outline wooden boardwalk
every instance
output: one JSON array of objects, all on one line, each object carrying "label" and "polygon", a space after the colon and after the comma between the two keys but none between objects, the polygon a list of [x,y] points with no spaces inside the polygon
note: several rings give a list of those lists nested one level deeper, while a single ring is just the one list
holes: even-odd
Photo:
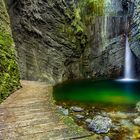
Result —
[{"label": "wooden boardwalk", "polygon": [[27,81],[21,81],[22,85],[22,88],[14,93],[9,97],[1,104],[0,105],[0,140],[70,140],[74,139],[91,140],[96,140],[91,137],[90,138],[90,133],[85,130],[79,129],[79,127],[75,124],[68,118],[64,120],[65,117],[59,116],[56,110],[56,108],[52,101],[51,92],[52,94],[52,86],[44,83],[35,82]]}]

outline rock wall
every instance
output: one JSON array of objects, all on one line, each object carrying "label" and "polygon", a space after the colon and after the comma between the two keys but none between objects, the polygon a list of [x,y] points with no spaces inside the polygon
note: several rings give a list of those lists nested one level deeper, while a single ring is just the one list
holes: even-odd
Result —
[{"label": "rock wall", "polygon": [[[42,0],[11,0],[13,1],[7,0],[7,3],[12,25],[12,29],[16,45],[16,49],[18,53],[21,78],[30,80],[47,81],[54,84],[66,80],[70,79],[89,78],[112,78],[120,76],[122,72],[124,61],[124,39],[123,35],[125,31],[126,16],[124,16],[127,12],[127,8],[118,0],[98,0],[100,1],[93,0],[89,0],[85,1],[79,0],[76,1],[72,0],[50,0],[46,1]],[[110,8],[112,10],[107,10]]]},{"label": "rock wall", "polygon": [[138,58],[140,59],[140,5],[139,7],[140,3],[140,0],[133,0],[135,1],[130,3],[133,7],[133,14],[130,20],[130,40],[131,44],[130,45],[132,46],[130,46],[133,51]]},{"label": "rock wall", "polygon": [[128,21],[127,18],[127,12],[123,7],[121,1],[113,0],[106,0],[104,4],[104,8],[102,13],[101,15],[98,11],[95,17],[93,14],[91,21],[89,22],[88,29],[87,28],[89,35],[88,35],[90,46],[91,47],[86,48],[84,53],[86,56],[88,61],[89,67],[86,69],[91,71],[87,72],[91,77],[96,78],[100,77],[103,78],[116,78],[122,75],[123,73],[124,58],[125,54],[124,55],[125,45],[125,41],[124,32],[125,34],[127,29],[126,27]]},{"label": "rock wall", "polygon": [[7,14],[5,5],[3,1],[4,0],[0,0],[0,103],[11,93],[19,86],[19,74],[16,60],[15,53],[14,43],[11,34],[9,18],[8,14]]},{"label": "rock wall", "polygon": [[129,30],[130,28],[129,33],[129,40],[131,49],[133,52],[135,56],[136,63],[136,67],[137,77],[139,77],[140,76],[139,72],[140,74],[140,5],[139,7],[140,3],[140,0],[132,0],[134,1],[129,1],[129,7],[130,11],[129,9],[130,12],[128,13],[132,13],[129,18],[130,19],[129,26],[130,27]]},{"label": "rock wall", "polygon": [[82,26],[80,22],[78,22],[75,13],[75,9],[74,5],[60,0],[55,0],[52,2],[51,0],[47,1],[39,0],[41,1],[25,0],[27,1],[21,0],[18,1],[8,2],[9,12],[11,17],[13,34],[14,35],[14,39],[16,43],[16,48],[18,53],[20,70],[22,79],[36,80],[43,81],[47,81],[51,83],[56,83],[64,80],[70,78],[77,78],[82,77],[80,70],[80,58],[85,46],[86,41],[86,37],[83,32],[81,26]]}]

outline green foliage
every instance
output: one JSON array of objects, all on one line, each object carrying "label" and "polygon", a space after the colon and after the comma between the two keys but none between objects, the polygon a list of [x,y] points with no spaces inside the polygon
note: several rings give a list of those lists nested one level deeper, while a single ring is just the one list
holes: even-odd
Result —
[{"label": "green foliage", "polygon": [[80,13],[80,14],[82,18],[82,22],[84,23],[86,27],[90,24],[92,23],[92,22],[95,18],[95,17],[99,16],[103,16],[104,14],[105,5],[105,1],[103,0],[80,0],[79,2],[79,6],[81,10]]},{"label": "green foliage", "polygon": [[15,55],[14,48],[11,46],[13,46],[13,42],[12,38],[10,34],[5,34],[0,32],[0,101],[1,103],[4,98],[5,100],[8,95],[9,97],[9,95],[19,84],[19,77],[17,64],[15,59]]},{"label": "green foliage", "polygon": [[69,38],[73,41],[71,42],[76,42],[78,47],[79,42],[82,46],[86,46],[84,44],[88,43],[87,42],[87,38],[89,29],[89,25],[95,21],[94,19],[98,16],[103,16],[104,14],[105,5],[105,1],[103,0],[79,0],[77,4],[73,1],[72,0],[71,6],[72,4],[72,8],[66,8],[64,12],[66,17],[66,24],[67,22],[65,29],[67,33],[68,31]]},{"label": "green foliage", "polygon": [[3,32],[1,33],[5,32],[4,33],[7,32],[9,33],[10,31],[10,23],[8,13],[7,13],[5,5],[3,0],[0,0],[0,32]]},{"label": "green foliage", "polygon": [[85,45],[87,42],[86,33],[84,32],[85,30],[84,24],[82,23],[81,16],[81,10],[79,6],[74,3],[74,0],[71,4],[71,8],[69,4],[69,7],[68,5],[64,12],[65,16],[65,26],[64,30],[66,31],[63,31],[68,33],[68,38],[70,41],[71,42],[75,44],[76,45],[73,45],[77,47],[73,49],[76,49],[83,50],[86,45]]},{"label": "green foliage", "polygon": [[20,82],[19,81],[19,74],[17,65],[16,60],[14,46],[13,48],[14,44],[10,31],[10,24],[8,15],[6,11],[6,8],[4,4],[3,0],[0,0],[0,103],[7,97],[18,87]]},{"label": "green foliage", "polygon": [[87,17],[89,15],[102,16],[104,13],[104,7],[105,3],[104,5],[104,0],[87,0],[85,1],[81,1],[80,3],[80,7],[84,9],[82,10],[86,10],[83,12],[86,12]]}]

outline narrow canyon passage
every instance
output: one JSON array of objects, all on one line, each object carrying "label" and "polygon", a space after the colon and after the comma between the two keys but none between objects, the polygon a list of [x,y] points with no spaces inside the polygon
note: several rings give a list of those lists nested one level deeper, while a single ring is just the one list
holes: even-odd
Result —
[{"label": "narrow canyon passage", "polygon": [[140,0],[0,0],[0,140],[73,140],[77,139],[82,140],[140,140],[140,83],[138,80],[129,82],[121,81],[123,77],[128,79],[137,77],[139,80],[140,73]]}]

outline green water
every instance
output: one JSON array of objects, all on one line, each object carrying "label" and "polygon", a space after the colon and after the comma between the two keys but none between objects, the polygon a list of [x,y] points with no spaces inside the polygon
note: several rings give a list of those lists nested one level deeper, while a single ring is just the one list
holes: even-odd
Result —
[{"label": "green water", "polygon": [[81,80],[79,81],[73,81],[60,84],[54,87],[53,94],[55,100],[60,102],[63,101],[67,102],[67,101],[71,102],[90,103],[117,104],[134,104],[139,101],[140,101],[140,82],[121,82],[110,80],[99,81],[87,80]]}]

